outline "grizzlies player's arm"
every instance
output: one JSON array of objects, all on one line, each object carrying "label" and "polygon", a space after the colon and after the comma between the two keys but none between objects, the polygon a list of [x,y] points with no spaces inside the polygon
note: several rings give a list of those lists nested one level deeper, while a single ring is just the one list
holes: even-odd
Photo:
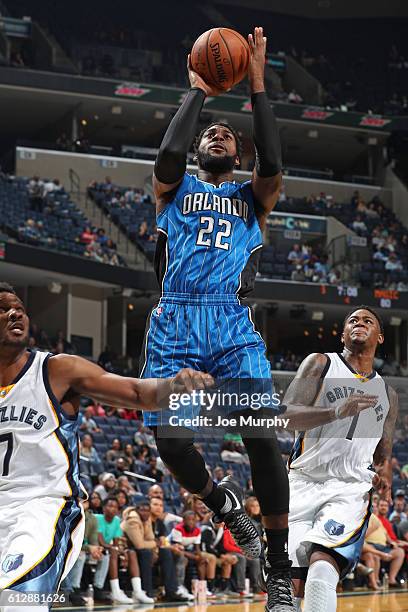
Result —
[{"label": "grizzlies player's arm", "polygon": [[318,353],[313,353],[306,358],[300,366],[296,376],[288,388],[283,400],[285,418],[289,419],[288,430],[304,431],[327,424],[335,420],[354,416],[363,410],[374,406],[378,398],[370,395],[350,396],[342,405],[335,407],[328,407],[319,405],[319,393],[330,364],[329,356]]},{"label": "grizzlies player's arm", "polygon": [[388,413],[384,423],[383,433],[382,437],[375,450],[373,459],[376,470],[376,475],[373,480],[373,484],[379,493],[391,503],[392,473],[392,466],[391,462],[395,425],[398,414],[399,407],[398,400],[398,395],[394,389],[387,385],[387,391],[390,405]]},{"label": "grizzlies player's arm", "polygon": [[174,379],[141,379],[126,377],[108,373],[99,366],[87,360],[77,356],[61,354],[51,357],[48,362],[48,369],[50,386],[54,394],[59,401],[63,401],[69,391],[82,395],[86,395],[115,407],[132,409],[136,407],[145,410],[159,410],[168,404],[168,398],[171,393],[188,393],[195,389],[204,389],[212,384],[213,380],[210,375],[187,368],[180,370]]}]

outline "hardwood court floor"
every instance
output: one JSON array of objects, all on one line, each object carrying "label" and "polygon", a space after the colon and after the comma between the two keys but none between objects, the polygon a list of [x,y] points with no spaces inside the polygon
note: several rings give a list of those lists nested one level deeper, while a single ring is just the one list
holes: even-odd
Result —
[{"label": "hardwood court floor", "polygon": [[[358,593],[342,594],[339,598],[338,603],[337,612],[408,612],[408,591],[404,591],[399,592],[379,593]],[[131,612],[142,611],[147,612],[155,610],[163,612],[264,612],[264,601],[249,602],[233,601],[235,602],[217,603],[213,603],[205,605],[200,605],[168,607],[157,605],[153,607],[147,606],[122,606],[118,607],[102,606],[95,606],[94,611],[97,612],[107,611],[112,612]],[[56,610],[75,611],[85,611],[89,612],[89,608],[59,607]]]}]

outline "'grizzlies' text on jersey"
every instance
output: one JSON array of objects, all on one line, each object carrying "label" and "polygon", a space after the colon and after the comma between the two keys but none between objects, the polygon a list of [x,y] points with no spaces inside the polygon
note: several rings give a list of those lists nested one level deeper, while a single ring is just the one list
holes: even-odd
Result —
[{"label": "'grizzlies' text on jersey", "polygon": [[51,390],[48,381],[48,362],[49,354],[40,352],[31,352],[24,367],[12,384],[6,387],[0,387],[0,508],[21,504],[31,499],[42,497],[68,498],[80,496],[78,450],[78,417],[68,417],[62,410]]},{"label": "'grizzlies' text on jersey", "polygon": [[254,198],[250,181],[244,183],[226,182],[217,187],[186,173],[173,200],[167,204],[157,218],[159,236],[155,261],[156,273],[161,284],[163,293],[214,294],[238,294],[243,296],[252,290],[257,269],[259,252],[262,245],[262,236],[254,208]]},{"label": "'grizzlies' text on jersey", "polygon": [[370,468],[375,450],[383,434],[384,423],[389,410],[389,402],[386,383],[375,370],[369,378],[363,378],[356,373],[340,354],[328,353],[328,365],[318,397],[315,402],[315,406],[337,407],[344,403],[350,395],[363,394],[373,395],[378,397],[375,407],[364,410],[354,417],[348,417],[298,434],[289,462],[291,472],[305,475],[313,479],[325,481],[333,477],[344,481],[355,480],[371,483],[374,473]]}]

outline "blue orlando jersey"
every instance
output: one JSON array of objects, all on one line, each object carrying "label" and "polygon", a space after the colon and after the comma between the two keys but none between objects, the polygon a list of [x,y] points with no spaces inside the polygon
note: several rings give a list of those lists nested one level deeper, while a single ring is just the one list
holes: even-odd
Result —
[{"label": "blue orlando jersey", "polygon": [[210,294],[237,294],[243,296],[252,290],[258,265],[259,255],[262,244],[262,235],[254,209],[254,198],[250,181],[244,183],[224,182],[218,187],[201,180],[197,176],[186,173],[174,197],[157,217],[157,223],[159,238],[156,250],[155,265],[157,277],[161,284],[163,293]]}]

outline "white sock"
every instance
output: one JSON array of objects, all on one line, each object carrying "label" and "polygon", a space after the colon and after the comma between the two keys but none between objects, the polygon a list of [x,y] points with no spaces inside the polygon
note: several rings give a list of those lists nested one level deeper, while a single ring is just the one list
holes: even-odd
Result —
[{"label": "white sock", "polygon": [[142,589],[141,582],[141,578],[139,577],[132,577],[131,579],[132,589],[134,593],[140,593]]},{"label": "white sock", "polygon": [[337,606],[337,600],[336,589],[339,578],[339,574],[330,562],[323,560],[318,560],[309,567],[308,575],[305,587],[304,612],[336,612]]},{"label": "white sock", "polygon": [[297,597],[296,596],[295,601],[296,612],[302,612],[302,598]]},{"label": "white sock", "polygon": [[110,580],[110,585],[112,594],[115,595],[119,594],[121,590],[120,587],[119,583],[119,579],[114,579]]}]

